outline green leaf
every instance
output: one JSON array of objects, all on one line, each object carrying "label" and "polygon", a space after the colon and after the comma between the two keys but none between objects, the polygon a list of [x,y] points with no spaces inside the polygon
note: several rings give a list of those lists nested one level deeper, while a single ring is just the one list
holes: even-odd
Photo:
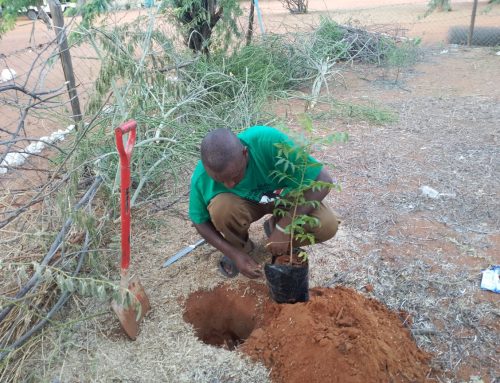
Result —
[{"label": "green leaf", "polygon": [[66,280],[65,284],[67,291],[68,291],[72,293],[76,290],[76,288],[73,280],[69,278],[67,279]]},{"label": "green leaf", "polygon": [[98,286],[95,280],[93,278],[90,283],[90,287],[89,292],[92,296],[97,297],[98,295]]},{"label": "green leaf", "polygon": [[53,279],[53,275],[51,269],[48,267],[46,267],[43,275],[43,279],[47,282],[51,282]]},{"label": "green leaf", "polygon": [[89,289],[89,287],[86,281],[84,280],[79,280],[78,287],[78,291],[80,295],[85,296],[87,293]]},{"label": "green leaf", "polygon": [[300,251],[298,255],[299,258],[303,260],[301,261],[304,262],[308,260],[308,253],[305,251]]},{"label": "green leaf", "polygon": [[128,290],[127,289],[124,296],[124,300],[123,304],[125,308],[131,307],[133,300],[134,297],[133,297],[132,293]]},{"label": "green leaf", "polygon": [[39,262],[33,261],[32,263],[35,276],[40,277],[42,276],[42,269],[43,269]]},{"label": "green leaf", "polygon": [[121,289],[113,289],[112,296],[112,300],[113,300],[119,305],[123,305],[123,295],[120,290]]},{"label": "green leaf", "polygon": [[58,286],[62,293],[66,292],[67,290],[65,282],[65,279],[63,275],[59,274],[58,274],[56,278],[56,282]]},{"label": "green leaf", "polygon": [[107,297],[106,290],[105,286],[102,284],[97,287],[97,298],[103,301],[106,300]]},{"label": "green leaf", "polygon": [[285,162],[287,160],[283,158],[281,158],[276,162],[276,166],[278,166]]}]

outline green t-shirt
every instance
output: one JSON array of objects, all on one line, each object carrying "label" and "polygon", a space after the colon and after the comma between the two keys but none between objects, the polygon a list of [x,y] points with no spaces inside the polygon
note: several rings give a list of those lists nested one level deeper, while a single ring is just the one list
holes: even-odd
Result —
[{"label": "green t-shirt", "polygon": [[[240,183],[230,190],[222,184],[213,180],[206,172],[200,160],[192,174],[189,207],[189,217],[196,224],[201,224],[210,221],[210,216],[207,208],[212,198],[221,193],[232,193],[249,200],[262,203],[268,202],[270,197],[275,195],[275,191],[292,187],[296,185],[290,178],[280,181],[270,175],[276,168],[278,149],[274,144],[279,143],[294,144],[288,136],[274,128],[265,126],[253,126],[238,134],[238,138],[248,149],[248,162],[244,177]],[[309,156],[308,163],[319,165],[314,166],[308,166],[305,175],[306,184],[316,179],[323,167],[313,158]],[[283,167],[278,169],[283,172]]]}]

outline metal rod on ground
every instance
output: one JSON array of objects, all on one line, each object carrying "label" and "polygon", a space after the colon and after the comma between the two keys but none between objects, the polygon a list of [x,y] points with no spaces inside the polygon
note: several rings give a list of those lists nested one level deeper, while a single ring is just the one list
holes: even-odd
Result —
[{"label": "metal rod on ground", "polygon": [[49,5],[56,33],[60,56],[65,79],[67,83],[67,87],[73,114],[73,118],[77,126],[74,128],[78,129],[78,124],[82,119],[82,115],[80,107],[79,100],[76,89],[74,73],[65,30],[64,25],[64,20],[61,5],[59,0],[48,0]]},{"label": "metal rod on ground", "polygon": [[471,16],[471,20],[469,32],[468,37],[468,44],[469,48],[472,44],[472,41],[473,37],[474,29],[476,14],[477,10],[478,0],[474,0],[472,12]]}]

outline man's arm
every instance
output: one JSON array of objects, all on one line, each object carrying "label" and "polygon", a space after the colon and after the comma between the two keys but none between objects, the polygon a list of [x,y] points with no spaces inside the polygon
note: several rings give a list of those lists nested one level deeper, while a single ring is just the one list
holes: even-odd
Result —
[{"label": "man's arm", "polygon": [[[267,248],[274,254],[284,254],[288,252],[290,244],[290,234],[283,233],[279,230],[275,229],[269,238]],[[306,201],[316,201],[320,202],[330,193],[330,188],[321,188],[323,189],[316,190],[310,189],[303,193]],[[301,215],[309,215],[316,208],[311,205],[302,205],[297,207],[296,216]],[[333,180],[327,170],[323,167],[320,173],[316,179],[316,181],[320,181],[333,184]],[[276,223],[282,228],[287,227],[292,221],[292,217],[288,214],[282,218]]]},{"label": "man's arm", "polygon": [[211,221],[200,224],[194,224],[195,227],[199,234],[209,243],[233,261],[234,261],[236,266],[241,273],[249,278],[257,278],[263,275],[260,266],[249,256],[244,251],[240,250],[232,245],[216,230]]}]

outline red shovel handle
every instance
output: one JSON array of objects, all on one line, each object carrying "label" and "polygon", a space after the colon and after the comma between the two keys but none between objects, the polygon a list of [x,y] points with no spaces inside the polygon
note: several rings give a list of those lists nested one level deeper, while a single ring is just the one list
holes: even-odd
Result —
[{"label": "red shovel handle", "polygon": [[[130,162],[136,138],[136,129],[137,123],[133,120],[124,123],[115,129],[116,144],[118,151],[120,160],[121,198],[121,242],[122,250],[121,265],[122,275],[124,275],[128,270],[130,262],[130,207],[130,186],[131,182],[130,169]],[[123,135],[128,134],[129,134],[126,146],[123,143]]]},{"label": "red shovel handle", "polygon": [[[121,164],[125,163],[129,165],[130,160],[133,148],[135,143],[136,137],[136,129],[137,125],[135,120],[131,120],[124,123],[115,129],[116,144],[120,156],[120,160]],[[124,147],[123,140],[123,135],[127,134],[128,132],[129,134],[126,147]]]}]

